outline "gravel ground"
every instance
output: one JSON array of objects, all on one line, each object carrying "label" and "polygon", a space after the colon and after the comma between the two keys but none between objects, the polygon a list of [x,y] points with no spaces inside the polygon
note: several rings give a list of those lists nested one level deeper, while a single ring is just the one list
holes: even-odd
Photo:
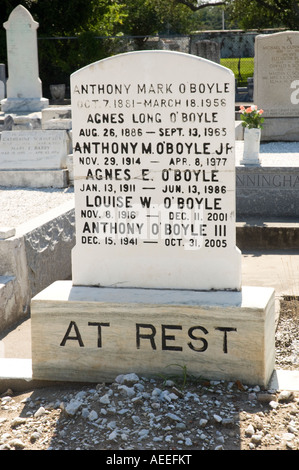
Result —
[{"label": "gravel ground", "polygon": [[[116,377],[114,383],[82,386],[72,384],[34,390],[19,394],[7,389],[0,399],[0,450],[106,450],[103,458],[108,459],[115,455],[120,456],[128,454],[111,452],[122,450],[132,451],[139,455],[137,451],[146,450],[155,458],[155,452],[176,452],[191,455],[197,450],[299,450],[299,392],[265,390],[257,386],[247,386],[239,382],[193,380],[182,368],[175,377],[162,377],[155,380],[147,380],[134,374]],[[282,301],[279,325],[276,334],[276,368],[290,370],[299,368],[299,324],[298,320],[299,310],[297,301]]]},{"label": "gravel ground", "polygon": [[32,188],[18,188],[0,187],[0,227],[15,227],[46,212],[74,198],[74,192],[73,188],[56,189],[52,188],[42,188],[38,189]]}]

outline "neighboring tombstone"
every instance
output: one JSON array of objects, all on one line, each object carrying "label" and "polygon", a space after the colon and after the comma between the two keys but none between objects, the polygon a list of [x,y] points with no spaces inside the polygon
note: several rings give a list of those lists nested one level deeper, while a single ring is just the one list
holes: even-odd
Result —
[{"label": "neighboring tombstone", "polygon": [[7,22],[3,24],[6,30],[7,44],[8,68],[7,93],[7,98],[1,101],[1,108],[4,113],[28,113],[38,111],[49,105],[49,100],[42,97],[42,85],[39,76],[37,41],[37,35],[36,31],[39,25],[32,17],[26,8],[19,4],[11,13]]},{"label": "neighboring tombstone", "polygon": [[299,132],[299,65],[299,32],[295,31],[287,31],[273,34],[258,35],[255,40],[255,59],[254,82],[254,103],[260,108],[264,110],[265,120],[262,135],[262,140],[274,140],[278,141],[289,140],[298,140]]},{"label": "neighboring tombstone", "polygon": [[65,187],[68,185],[67,157],[70,151],[70,138],[67,132],[63,130],[9,130],[14,120],[5,118],[5,130],[1,133],[0,140],[0,185],[6,186],[25,187]]},{"label": "neighboring tombstone", "polygon": [[58,131],[42,130],[23,130],[21,131],[3,131],[0,140],[0,170],[6,170],[10,169],[21,170],[39,170],[44,169],[46,170],[62,168],[65,166],[65,160],[69,150],[69,140],[66,132],[62,130]]},{"label": "neighboring tombstone", "polygon": [[143,376],[172,373],[171,364],[178,364],[187,368],[189,374],[207,378],[235,380],[266,385],[273,371],[275,326],[274,291],[270,289],[241,286],[241,254],[235,245],[234,77],[231,71],[212,62],[191,55],[162,51],[149,51],[124,54],[94,63],[74,73],[71,78],[76,229],[76,242],[72,262],[72,281],[58,281],[32,299],[31,310],[33,379],[105,382],[122,373],[134,372]]},{"label": "neighboring tombstone", "polygon": [[195,46],[196,50],[195,55],[210,60],[219,64],[220,64],[220,47],[219,43],[215,41],[206,40],[196,41]]}]

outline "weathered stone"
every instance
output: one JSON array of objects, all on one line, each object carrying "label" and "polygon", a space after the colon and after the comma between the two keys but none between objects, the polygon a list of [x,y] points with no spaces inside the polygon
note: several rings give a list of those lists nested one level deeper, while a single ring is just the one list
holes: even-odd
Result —
[{"label": "weathered stone", "polygon": [[39,75],[38,61],[37,38],[36,31],[39,25],[32,17],[28,10],[23,5],[18,5],[11,13],[7,22],[3,24],[6,30],[7,44],[8,65],[7,98],[1,101],[1,107],[3,112],[8,113],[28,113],[41,110],[49,104],[48,99],[42,97],[42,87]]},{"label": "weathered stone", "polygon": [[264,110],[264,121],[261,139],[265,141],[297,141],[299,129],[298,124],[299,110],[298,104],[299,102],[298,92],[299,87],[298,74],[299,42],[299,35],[298,31],[286,31],[273,34],[258,35],[255,40],[255,60],[254,83],[254,103],[260,108]]}]

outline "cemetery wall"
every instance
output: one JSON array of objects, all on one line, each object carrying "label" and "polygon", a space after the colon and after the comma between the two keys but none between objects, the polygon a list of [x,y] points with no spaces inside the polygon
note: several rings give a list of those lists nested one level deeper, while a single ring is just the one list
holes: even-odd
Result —
[{"label": "cemetery wall", "polygon": [[[186,53],[193,53],[194,47],[197,41],[206,40],[216,41],[220,46],[220,52],[221,58],[242,58],[254,56],[254,43],[256,35],[261,34],[270,34],[279,31],[278,29],[270,29],[261,31],[253,30],[248,31],[238,30],[227,30],[201,31],[195,32],[189,35],[171,36],[162,36],[150,37],[142,44],[142,49],[147,50],[171,50]],[[40,72],[40,76],[43,83],[43,90],[44,96],[51,98],[49,87],[51,83],[63,83],[67,84],[66,97],[69,98],[69,75],[75,71],[70,64],[68,72],[64,72],[56,66],[59,61],[66,61],[71,51],[77,50],[78,55],[86,58],[86,62],[81,64],[82,67],[88,64],[101,59],[100,52],[98,52],[98,56],[88,57],[80,52],[81,45],[77,38],[72,37],[58,38],[47,39],[40,37],[38,41]],[[88,49],[94,52],[104,50],[108,51],[107,56],[109,55],[134,51],[138,49],[137,43],[138,37],[128,36],[122,38],[96,37],[88,40],[93,41]],[[47,51],[51,44],[52,56],[52,64]],[[0,56],[0,59],[4,62],[7,58]],[[53,51],[57,56],[53,57]],[[60,59],[56,60],[58,56]]]}]

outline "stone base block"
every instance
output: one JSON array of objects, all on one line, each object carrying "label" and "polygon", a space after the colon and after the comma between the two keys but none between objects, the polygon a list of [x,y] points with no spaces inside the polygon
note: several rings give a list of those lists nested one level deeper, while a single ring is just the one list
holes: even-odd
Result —
[{"label": "stone base block", "polygon": [[0,186],[15,187],[27,187],[38,188],[45,187],[64,188],[68,186],[68,171],[65,169],[58,169],[56,170],[0,170]]},{"label": "stone base block", "polygon": [[270,118],[265,118],[261,135],[261,141],[299,141],[299,121],[297,117],[272,117]]},{"label": "stone base block", "polygon": [[251,159],[244,159],[240,160],[240,165],[249,165],[253,166],[253,165],[255,166],[260,165],[260,160],[257,158],[253,158]]},{"label": "stone base block", "polygon": [[237,217],[261,217],[265,218],[274,217],[281,217],[298,218],[299,214],[299,194],[298,190],[299,178],[299,167],[291,167],[275,166],[275,167],[256,165],[236,166],[236,203]]},{"label": "stone base block", "polygon": [[26,113],[37,112],[49,106],[49,100],[46,98],[7,98],[1,101],[1,111],[7,114],[10,113]]},{"label": "stone base block", "polygon": [[266,386],[274,369],[275,345],[275,321],[274,288],[243,287],[241,291],[200,291],[87,287],[73,286],[72,281],[57,281],[33,298],[31,304],[32,367],[33,379],[44,380],[98,382],[113,380],[119,374],[132,372],[148,377],[178,373],[178,365],[187,369],[188,374],[208,379],[240,380],[244,383]]},{"label": "stone base block", "polygon": [[71,106],[62,106],[54,107],[56,106],[52,106],[48,108],[44,108],[42,111],[42,124],[43,124],[49,120],[56,119],[71,119]]},{"label": "stone base block", "polygon": [[67,130],[67,131],[72,129],[72,120],[70,119],[50,119],[43,124],[43,129],[46,130]]}]

